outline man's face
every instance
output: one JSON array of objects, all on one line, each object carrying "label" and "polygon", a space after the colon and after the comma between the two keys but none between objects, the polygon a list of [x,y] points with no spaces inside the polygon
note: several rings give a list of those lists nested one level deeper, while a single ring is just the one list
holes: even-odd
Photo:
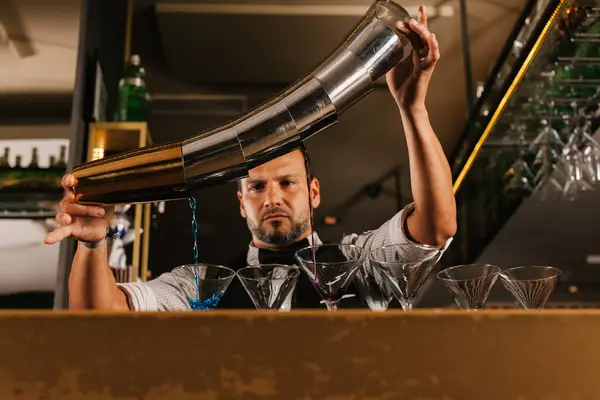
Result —
[{"label": "man's face", "polygon": [[[255,239],[272,246],[285,246],[307,236],[310,232],[310,212],[308,198],[308,186],[303,153],[298,150],[280,157],[249,171],[249,177],[241,181],[241,190],[238,194],[241,215],[246,219],[249,228]],[[311,183],[311,195],[313,207],[318,207],[320,200],[319,184],[316,178]]]}]

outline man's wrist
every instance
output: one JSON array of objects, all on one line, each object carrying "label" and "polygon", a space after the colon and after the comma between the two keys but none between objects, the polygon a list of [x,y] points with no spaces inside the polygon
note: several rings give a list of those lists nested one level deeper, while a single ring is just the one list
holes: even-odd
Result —
[{"label": "man's wrist", "polygon": [[90,250],[93,250],[102,247],[106,242],[106,238],[104,238],[99,241],[93,242],[86,241],[80,240],[79,239],[79,243],[86,248]]},{"label": "man's wrist", "polygon": [[399,91],[392,94],[400,110],[405,113],[419,113],[426,112],[425,100],[429,85],[430,78],[429,74],[422,73],[421,77],[410,76]]},{"label": "man's wrist", "polygon": [[406,117],[413,121],[425,118],[428,119],[428,112],[426,107],[423,102],[409,104],[398,102],[398,106],[402,117]]}]

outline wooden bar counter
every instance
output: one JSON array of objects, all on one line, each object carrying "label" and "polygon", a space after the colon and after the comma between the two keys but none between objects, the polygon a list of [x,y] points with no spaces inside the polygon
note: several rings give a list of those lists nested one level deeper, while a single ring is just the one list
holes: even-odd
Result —
[{"label": "wooden bar counter", "polygon": [[215,311],[211,312],[110,314],[93,312],[0,312],[0,399],[93,400],[175,399],[188,400],[262,399],[308,400],[410,399],[419,400],[600,400],[600,310],[546,310],[540,311],[494,310],[475,312],[444,310],[389,311],[384,313],[343,311],[333,313],[297,310],[287,313],[248,311]]}]

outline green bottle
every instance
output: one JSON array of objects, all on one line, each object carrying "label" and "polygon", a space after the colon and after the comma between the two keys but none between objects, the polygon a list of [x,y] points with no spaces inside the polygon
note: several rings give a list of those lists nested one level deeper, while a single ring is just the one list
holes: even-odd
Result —
[{"label": "green bottle", "polygon": [[50,156],[50,164],[47,173],[46,182],[54,187],[60,187],[61,182],[62,178],[66,171],[66,164],[65,160],[66,152],[66,146],[60,146],[60,155],[58,161],[55,155]]},{"label": "green bottle", "polygon": [[9,161],[10,150],[9,147],[4,147],[4,154],[0,158],[0,190],[7,187],[10,177],[11,167]]},{"label": "green bottle", "polygon": [[55,165],[56,168],[64,170],[62,171],[64,172],[65,171],[67,166],[66,161],[66,146],[62,145],[64,146],[60,146],[60,151],[59,158]]},{"label": "green bottle", "polygon": [[119,83],[119,92],[118,107],[115,120],[125,122],[146,122],[149,116],[150,96],[146,86],[145,77],[145,71],[140,62],[140,57],[137,55],[132,55],[129,60],[128,64],[123,77]]},{"label": "green bottle", "polygon": [[10,148],[5,146],[3,155],[4,156],[0,157],[0,167],[5,168],[10,168],[9,160],[10,152]]},{"label": "green bottle", "polygon": [[15,188],[21,187],[23,185],[23,181],[26,176],[25,169],[22,165],[22,156],[17,154],[15,161],[15,166],[11,169],[9,177],[9,186]]}]

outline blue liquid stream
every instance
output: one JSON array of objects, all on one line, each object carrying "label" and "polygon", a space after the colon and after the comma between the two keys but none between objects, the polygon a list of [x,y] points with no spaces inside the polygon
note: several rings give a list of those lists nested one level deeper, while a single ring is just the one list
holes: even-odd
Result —
[{"label": "blue liquid stream", "polygon": [[194,278],[196,290],[196,295],[195,302],[200,302],[199,297],[199,290],[198,267],[198,257],[197,234],[196,207],[196,201],[194,197],[190,197],[188,201],[192,212],[192,223],[193,245],[194,269]]},{"label": "blue liquid stream", "polygon": [[192,222],[193,244],[194,270],[194,278],[196,290],[196,297],[188,302],[192,310],[212,310],[216,308],[223,294],[223,292],[217,294],[207,299],[200,300],[198,265],[197,227],[196,212],[196,201],[194,197],[190,197],[188,201],[192,212]]}]

